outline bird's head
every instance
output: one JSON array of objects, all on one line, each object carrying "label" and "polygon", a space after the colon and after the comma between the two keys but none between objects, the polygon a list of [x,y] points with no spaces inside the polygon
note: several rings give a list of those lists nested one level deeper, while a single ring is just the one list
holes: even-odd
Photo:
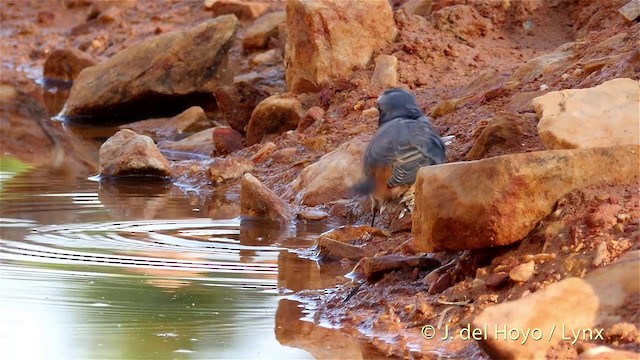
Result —
[{"label": "bird's head", "polygon": [[377,100],[377,106],[380,114],[379,117],[379,126],[398,117],[411,118],[419,118],[424,115],[417,103],[416,97],[409,91],[399,88],[393,88],[385,91]]}]

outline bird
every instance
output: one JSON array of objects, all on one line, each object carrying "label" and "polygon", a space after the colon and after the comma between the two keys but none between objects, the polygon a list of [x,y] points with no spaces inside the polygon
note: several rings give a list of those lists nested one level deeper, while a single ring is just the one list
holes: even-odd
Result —
[{"label": "bird", "polygon": [[[372,199],[372,215],[371,226],[375,224],[376,208],[380,202],[380,213],[384,212],[386,200],[395,199],[404,194],[403,199],[399,202],[405,202],[405,209],[409,203],[413,204],[413,194],[410,190],[415,182],[417,173],[421,167],[446,163],[446,157],[445,145],[438,132],[433,126],[429,117],[424,114],[418,105],[415,95],[408,91],[401,88],[392,88],[383,92],[377,100],[377,106],[379,113],[378,130],[366,148],[364,155],[364,180],[352,188],[353,193],[360,196],[369,195]],[[404,209],[401,216],[405,213]]]}]

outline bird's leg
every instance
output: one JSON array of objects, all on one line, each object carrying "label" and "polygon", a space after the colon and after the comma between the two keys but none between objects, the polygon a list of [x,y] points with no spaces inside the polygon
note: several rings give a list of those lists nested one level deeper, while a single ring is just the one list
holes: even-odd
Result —
[{"label": "bird's leg", "polygon": [[415,184],[414,184],[405,192],[401,200],[400,199],[400,203],[404,205],[404,209],[400,212],[399,218],[403,218],[406,213],[407,212],[411,213],[413,211],[415,199]]},{"label": "bird's leg", "polygon": [[376,214],[376,207],[377,203],[375,198],[372,195],[371,198],[371,208],[372,214],[371,227],[375,226],[374,225]]}]

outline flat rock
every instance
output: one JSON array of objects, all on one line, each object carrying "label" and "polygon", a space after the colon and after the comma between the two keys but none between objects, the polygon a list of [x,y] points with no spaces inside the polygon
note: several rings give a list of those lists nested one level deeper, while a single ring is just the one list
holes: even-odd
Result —
[{"label": "flat rock", "polygon": [[274,95],[264,100],[258,104],[252,113],[248,124],[246,128],[246,139],[249,146],[260,142],[265,135],[270,134],[280,134],[287,131],[296,129],[300,120],[304,114],[304,110],[299,100],[294,97],[287,94],[281,95]]},{"label": "flat rock", "polygon": [[103,176],[115,177],[124,176],[143,176],[147,175],[151,176],[170,177],[172,173],[170,165],[168,161],[160,152],[151,138],[147,136],[137,134],[133,131],[129,130],[120,130],[101,145],[99,152],[99,158],[100,174]]},{"label": "flat rock", "polygon": [[240,197],[241,215],[265,218],[276,222],[283,226],[289,224],[294,217],[287,203],[265,186],[256,178],[247,172],[242,178],[241,183]]},{"label": "flat rock", "polygon": [[244,138],[241,133],[235,130],[230,127],[217,127],[213,129],[212,136],[213,145],[214,145],[213,155],[216,156],[226,155],[239,150],[244,147]]},{"label": "flat rock", "polygon": [[547,149],[600,147],[605,146],[635,144],[640,144],[640,85],[638,81],[627,78],[620,78],[607,81],[595,87],[586,89],[568,89],[560,91],[554,91],[533,99],[532,103],[540,120],[537,127],[540,136]]},{"label": "flat rock", "polygon": [[286,22],[286,15],[285,11],[278,11],[265,14],[259,18],[245,31],[242,43],[244,49],[263,49],[267,47],[271,38],[278,38],[278,27]]},{"label": "flat rock", "polygon": [[385,89],[398,86],[398,73],[397,71],[398,61],[396,57],[391,55],[378,55],[375,59],[375,66],[371,81],[372,85],[380,89]]},{"label": "flat rock", "polygon": [[416,183],[415,205],[412,230],[417,247],[423,251],[463,250],[508,245],[520,240],[530,232],[541,219],[548,215],[559,198],[570,191],[602,183],[621,184],[638,181],[640,148],[636,145],[565,150],[554,150],[499,156],[477,161],[454,163],[426,167],[419,170]]},{"label": "flat rock", "polygon": [[230,85],[215,88],[214,93],[218,107],[225,121],[234,129],[242,134],[245,134],[245,128],[249,122],[252,113],[256,106],[263,100],[270,96],[268,92],[260,89],[248,82],[244,81],[240,81]]},{"label": "flat rock", "polygon": [[216,158],[209,168],[209,178],[215,186],[230,180],[240,178],[246,173],[252,171],[254,167],[253,162],[248,159],[241,157],[230,157],[226,158]]},{"label": "flat rock", "polygon": [[291,184],[292,190],[297,194],[296,199],[303,204],[309,206],[314,206],[328,203],[332,201],[349,197],[349,190],[360,181],[364,178],[363,167],[363,155],[367,143],[357,139],[353,139],[346,142],[336,149],[320,158],[317,162],[306,167],[296,179]]},{"label": "flat rock", "polygon": [[[203,96],[209,94],[222,83],[229,82],[231,74],[226,70],[226,52],[235,33],[238,21],[234,15],[227,15],[208,21],[186,30],[176,31],[152,37],[121,51],[102,63],[84,69],[75,81],[61,115],[71,117],[82,116],[107,117],[113,118],[114,112],[124,118],[128,116],[152,115],[166,108],[171,108],[189,96]],[[190,61],[182,61],[186,55]]]},{"label": "flat rock", "polygon": [[395,39],[397,31],[391,6],[387,0],[354,1],[332,0],[323,1],[289,0],[286,6],[288,36],[285,47],[285,61],[286,81],[288,90],[295,93],[316,92],[324,85],[334,79],[350,75],[351,71],[354,67],[365,67],[369,62],[373,53]]},{"label": "flat rock", "polygon": [[213,128],[209,128],[196,133],[183,139],[176,141],[164,141],[159,143],[158,145],[162,150],[166,150],[176,152],[192,154],[206,155],[208,156],[212,154],[215,149],[212,138]]},{"label": "flat rock", "polygon": [[213,123],[208,119],[202,107],[194,106],[171,118],[161,118],[144,120],[122,125],[118,128],[123,129],[130,129],[141,135],[146,135],[152,137],[155,141],[170,140],[175,140],[183,134],[192,134],[212,127]]},{"label": "flat rock", "polygon": [[213,15],[217,17],[222,15],[233,14],[239,18],[247,20],[252,20],[257,18],[263,14],[270,8],[268,3],[253,1],[227,0],[216,0],[214,1],[205,1],[205,7],[213,12]]},{"label": "flat rock", "polygon": [[56,49],[51,52],[44,64],[43,75],[45,79],[49,79],[65,81],[74,81],[83,69],[95,65],[96,61],[92,56],[81,51],[75,48],[66,48],[64,49]]},{"label": "flat rock", "polygon": [[[640,282],[637,277],[640,272],[640,251],[630,252],[611,265],[594,270],[583,279],[577,278],[569,278],[549,286],[526,297],[492,306],[485,309],[472,320],[472,327],[483,332],[483,340],[478,343],[492,358],[507,359],[522,359],[545,358],[548,349],[560,343],[563,336],[571,336],[571,331],[599,328],[600,322],[605,321],[623,306],[630,296],[638,296],[640,292]],[[544,339],[523,341],[523,334],[515,341],[496,332],[505,329],[540,329]]]}]

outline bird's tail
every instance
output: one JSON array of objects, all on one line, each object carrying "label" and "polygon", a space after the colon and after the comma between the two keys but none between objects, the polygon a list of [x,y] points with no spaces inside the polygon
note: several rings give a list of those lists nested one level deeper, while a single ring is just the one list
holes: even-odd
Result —
[{"label": "bird's tail", "polygon": [[366,179],[359,183],[353,186],[350,191],[352,196],[362,196],[371,194],[373,192],[375,185],[375,181],[373,177],[367,177]]}]

